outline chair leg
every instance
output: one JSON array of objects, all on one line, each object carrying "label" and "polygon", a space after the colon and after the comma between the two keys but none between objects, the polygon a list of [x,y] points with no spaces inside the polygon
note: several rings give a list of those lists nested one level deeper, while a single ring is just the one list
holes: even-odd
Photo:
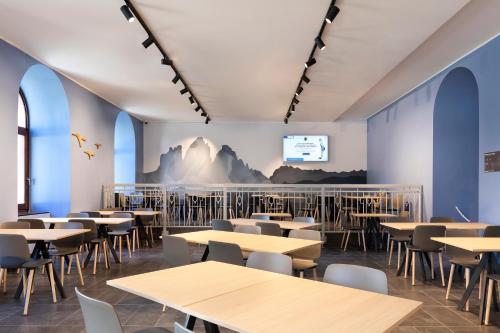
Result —
[{"label": "chair leg", "polygon": [[[400,265],[401,249],[401,242],[398,241],[397,244],[398,242],[398,246],[397,263],[397,270],[399,271],[400,266],[401,264]],[[392,250],[391,251],[392,253]]]},{"label": "chair leg", "polygon": [[366,252],[366,245],[365,236],[365,232],[363,228],[361,231],[363,246],[364,252]]},{"label": "chair leg", "polygon": [[71,272],[72,264],[73,260],[73,256],[70,256],[69,259],[67,270],[67,271],[68,276]]},{"label": "chair leg", "polygon": [[4,269],[3,280],[3,291],[4,295],[6,293],[7,283],[7,277],[8,273],[7,269]]},{"label": "chair leg", "polygon": [[[466,289],[469,285],[470,279],[470,269],[471,268],[467,267],[465,269],[465,287]],[[470,307],[469,304],[469,300],[466,301],[465,310],[468,311],[469,311]]]},{"label": "chair leg", "polygon": [[431,279],[433,280],[435,279],[434,264],[434,253],[430,252],[432,253],[429,253],[430,264],[431,268],[430,266],[431,274]]},{"label": "chair leg", "polygon": [[[387,232],[387,252],[389,252],[390,251],[389,248],[391,241],[390,233]],[[391,250],[392,253],[392,248]],[[389,264],[390,266],[390,263]]]},{"label": "chair leg", "polygon": [[488,282],[487,295],[486,299],[485,316],[485,325],[489,325],[490,316],[492,299],[493,297],[493,289],[495,281],[493,279],[489,279]]},{"label": "chair leg", "polygon": [[122,260],[122,236],[120,236],[118,237],[119,245],[119,261],[121,264]]},{"label": "chair leg", "polygon": [[346,234],[345,230],[342,234],[342,236],[340,248],[343,249],[344,242]]},{"label": "chair leg", "polygon": [[443,268],[443,259],[442,252],[439,252],[438,256],[439,258],[440,273],[441,277],[441,282],[443,287],[445,287],[444,269]]},{"label": "chair leg", "polygon": [[103,244],[102,248],[105,264],[106,269],[109,269],[110,267],[108,255],[108,246],[107,241],[104,241]]},{"label": "chair leg", "polygon": [[164,305],[163,306],[162,312],[166,312],[167,307],[168,306]]},{"label": "chair leg", "polygon": [[357,232],[358,246],[359,247],[361,247],[361,243],[360,232]]},{"label": "chair leg", "polygon": [[132,232],[132,252],[135,252],[136,245],[136,241],[135,237],[136,229],[133,229]]},{"label": "chair leg", "polygon": [[52,295],[53,303],[57,303],[57,299],[55,287],[54,273],[53,269],[53,265],[54,264],[50,263],[48,264],[47,265],[47,269],[49,277],[49,281],[50,281]]},{"label": "chair leg", "polygon": [[60,277],[61,285],[64,286],[64,277],[65,271],[64,264],[65,266],[65,261],[63,256],[60,256]]},{"label": "chair leg", "polygon": [[407,277],[409,263],[410,257],[409,259],[410,253],[410,252],[408,248],[406,248],[406,256],[405,261],[404,276],[405,280],[408,276]]},{"label": "chair leg", "polygon": [[84,286],[84,282],[80,265],[80,261],[77,252],[77,254],[74,255],[75,257],[76,264],[77,270],[80,280],[81,286]]},{"label": "chair leg", "polygon": [[393,251],[394,241],[390,241],[390,244],[388,244],[388,253],[389,251],[388,266],[392,265],[391,264],[391,262]]},{"label": "chair leg", "polygon": [[99,243],[95,244],[95,249],[94,260],[93,275],[97,274],[96,273],[97,266],[98,254],[99,248],[99,244],[97,244]]},{"label": "chair leg", "polygon": [[416,284],[416,252],[414,251],[412,251],[412,286],[415,286]]},{"label": "chair leg", "polygon": [[114,236],[113,239],[113,249],[116,250],[117,236]]},{"label": "chair leg", "polygon": [[317,272],[317,268],[313,268],[312,273],[313,271],[313,279],[317,281],[318,279]]},{"label": "chair leg", "polygon": [[139,231],[137,228],[135,233],[136,239],[136,248],[139,249],[140,249],[140,238]]},{"label": "chair leg", "polygon": [[131,258],[131,253],[130,240],[130,236],[128,235],[126,235],[127,248],[129,257],[130,260]]},{"label": "chair leg", "polygon": [[344,246],[344,252],[346,251],[350,235],[351,231],[349,230],[347,234],[346,240]]},{"label": "chair leg", "polygon": [[22,269],[22,273],[21,271],[22,277],[23,288],[22,293],[22,294],[24,298],[26,294],[27,280],[27,271],[26,269]]},{"label": "chair leg", "polygon": [[23,315],[27,316],[28,312],[29,305],[31,293],[33,282],[34,277],[35,269],[31,269],[30,268],[29,273],[27,280],[27,284],[25,297],[25,301]]},{"label": "chair leg", "polygon": [[300,270],[302,271],[299,271],[299,276],[300,278],[304,278],[304,271]]},{"label": "chair leg", "polygon": [[447,300],[449,299],[449,295],[451,290],[454,273],[456,265],[452,263],[450,267],[450,271],[449,276],[447,290],[445,299]]}]

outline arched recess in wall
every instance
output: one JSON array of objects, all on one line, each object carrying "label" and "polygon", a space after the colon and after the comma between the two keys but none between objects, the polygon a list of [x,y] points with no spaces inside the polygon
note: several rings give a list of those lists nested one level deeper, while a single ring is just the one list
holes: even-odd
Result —
[{"label": "arched recess in wall", "polygon": [[29,130],[30,146],[30,176],[31,180],[30,191],[31,210],[35,212],[49,212],[54,216],[66,216],[70,209],[70,187],[71,183],[70,152],[70,123],[68,102],[66,94],[62,84],[56,73],[44,65],[37,64],[30,67],[23,76],[20,85],[29,107],[30,126]]},{"label": "arched recess in wall", "polygon": [[436,97],[434,109],[433,136],[433,216],[451,216],[460,221],[464,220],[454,207],[458,207],[470,220],[478,221],[479,145],[479,112],[478,85],[472,72],[464,67],[458,67],[449,72],[442,82]]},{"label": "arched recess in wall", "polygon": [[135,133],[131,117],[125,112],[120,112],[117,117],[115,125],[114,146],[114,171],[115,183],[125,184],[126,183],[135,183],[136,173],[135,169],[136,165],[135,138]]}]

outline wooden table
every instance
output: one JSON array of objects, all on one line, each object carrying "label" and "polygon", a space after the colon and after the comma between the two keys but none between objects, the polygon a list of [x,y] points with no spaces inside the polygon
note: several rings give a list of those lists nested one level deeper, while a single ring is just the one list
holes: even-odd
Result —
[{"label": "wooden table", "polygon": [[[250,252],[272,252],[285,254],[323,243],[322,241],[319,241],[291,238],[263,235],[259,235],[242,233],[210,230],[206,230],[204,231],[191,232],[187,233],[174,234],[171,236],[181,237],[187,240],[188,243],[197,244],[208,245],[208,241],[215,241],[238,244],[242,250]],[[209,248],[207,246],[203,255],[202,260],[203,261],[207,260]]]},{"label": "wooden table", "polygon": [[279,224],[281,229],[287,230],[291,230],[306,229],[315,227],[320,225],[320,223],[297,222],[289,221],[272,221],[268,220],[250,219],[236,218],[238,219],[230,219],[230,222],[234,225],[256,225],[256,223],[272,223]]},{"label": "wooden table", "polygon": [[[498,237],[431,237],[432,240],[469,251],[483,254],[479,263],[474,270],[470,282],[463,295],[458,305],[458,309],[462,310],[482,275],[484,274],[484,277],[489,273],[493,272],[493,268],[495,263],[494,257],[494,253],[500,252],[500,238]],[[483,322],[485,311],[484,312],[485,300],[482,298],[479,313],[480,324]],[[481,294],[484,299],[486,285],[486,280],[481,285],[480,295]],[[494,286],[494,291],[493,291],[495,307],[498,307],[496,286]]]},{"label": "wooden table", "polygon": [[252,216],[268,216],[271,218],[282,218],[280,219],[288,218],[292,218],[292,215],[289,213],[272,212],[269,212],[265,213],[252,213]]},{"label": "wooden table", "polygon": [[203,320],[209,332],[218,332],[221,326],[240,332],[271,332],[275,333],[314,332],[386,332],[420,308],[421,302],[390,296],[299,278],[233,265],[210,261],[107,281],[109,285],[181,311],[189,315],[187,328],[193,329],[196,318]]},{"label": "wooden table", "polygon": [[[21,235],[25,237],[27,241],[35,241],[35,246],[31,255],[34,260],[41,256],[46,259],[50,259],[50,256],[45,242],[55,241],[85,233],[91,230],[87,229],[0,229],[0,234],[12,234]],[[64,290],[56,271],[54,269],[54,280],[57,289],[62,298],[66,297]],[[16,297],[19,298],[23,289],[22,280],[17,287]]]},{"label": "wooden table", "polygon": [[381,225],[388,228],[405,231],[413,231],[417,226],[424,225],[444,226],[448,229],[453,230],[484,230],[490,224],[471,222],[463,222],[439,223],[417,222],[382,222]]},{"label": "wooden table", "polygon": [[45,223],[46,223],[50,224],[52,229],[54,224],[62,223],[66,223],[70,221],[71,220],[93,220],[96,224],[101,225],[99,224],[110,225],[115,225],[135,220],[132,218],[39,218],[39,220],[41,220]]}]

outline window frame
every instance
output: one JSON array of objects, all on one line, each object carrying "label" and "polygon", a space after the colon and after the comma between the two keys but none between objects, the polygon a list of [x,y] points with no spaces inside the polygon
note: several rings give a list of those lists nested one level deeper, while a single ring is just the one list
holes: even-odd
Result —
[{"label": "window frame", "polygon": [[[25,143],[24,156],[24,190],[24,204],[18,204],[18,212],[20,213],[24,212],[25,213],[29,211],[30,207],[30,147],[29,114],[29,110],[26,98],[24,92],[20,87],[19,92],[19,96],[23,102],[26,122],[25,127],[18,126],[18,135],[23,135]],[[19,112],[19,110],[16,111]]]}]

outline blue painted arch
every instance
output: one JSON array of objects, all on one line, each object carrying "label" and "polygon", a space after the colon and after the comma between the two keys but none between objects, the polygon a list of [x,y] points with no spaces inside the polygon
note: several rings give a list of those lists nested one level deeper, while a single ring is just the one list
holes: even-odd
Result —
[{"label": "blue painted arch", "polygon": [[134,126],[131,117],[125,112],[120,112],[117,117],[115,125],[114,142],[114,173],[115,183],[123,184],[128,183],[135,183],[136,175],[136,147]]},{"label": "blue painted arch", "polygon": [[433,216],[450,216],[460,221],[464,220],[454,208],[458,207],[469,219],[478,221],[479,161],[479,105],[478,86],[473,73],[465,67],[459,67],[450,71],[443,80],[437,94],[434,107],[433,138]]},{"label": "blue painted arch", "polygon": [[31,183],[30,194],[31,210],[37,212],[49,212],[54,216],[65,216],[70,211],[71,187],[70,120],[68,102],[64,88],[56,73],[44,65],[37,64],[30,67],[23,76],[20,85],[25,95],[29,110],[30,128],[29,134],[30,138],[30,173]]}]

